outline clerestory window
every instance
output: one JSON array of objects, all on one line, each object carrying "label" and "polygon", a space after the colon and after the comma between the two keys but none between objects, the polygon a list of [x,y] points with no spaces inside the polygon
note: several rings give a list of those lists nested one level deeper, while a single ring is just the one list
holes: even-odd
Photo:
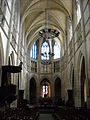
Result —
[{"label": "clerestory window", "polygon": [[81,18],[81,11],[80,4],[80,0],[76,0],[76,4],[77,14],[77,24],[78,24]]},{"label": "clerestory window", "polygon": [[35,41],[34,43],[30,53],[31,58],[36,59],[37,59],[37,46]]},{"label": "clerestory window", "polygon": [[57,43],[56,41],[54,44],[54,59],[60,58],[60,48],[58,44]]},{"label": "clerestory window", "polygon": [[72,28],[72,21],[70,21],[69,24],[69,37],[70,41],[71,41],[73,33]]},{"label": "clerestory window", "polygon": [[46,41],[42,43],[41,48],[41,59],[44,60],[49,60],[50,56],[49,55],[50,50],[49,43]]}]

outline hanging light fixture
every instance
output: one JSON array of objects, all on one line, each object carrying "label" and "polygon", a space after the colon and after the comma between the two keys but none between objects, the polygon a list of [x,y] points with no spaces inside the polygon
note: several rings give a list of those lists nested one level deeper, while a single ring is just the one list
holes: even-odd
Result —
[{"label": "hanging light fixture", "polygon": [[[39,32],[39,36],[41,36],[42,37],[44,41],[48,41],[48,42],[50,46],[50,52],[48,53],[50,57],[50,60],[42,60],[41,63],[46,64],[50,64],[51,63],[51,59],[54,55],[54,53],[52,51],[52,40],[56,37],[58,37],[60,33],[58,33],[60,32],[55,29],[50,28],[49,25],[49,2],[48,4],[49,0],[47,0],[46,3],[45,16],[45,28],[40,30]],[[46,55],[46,53],[41,53],[42,56]]]},{"label": "hanging light fixture", "polygon": [[48,0],[47,1],[47,3],[45,11],[45,28],[40,30],[39,33],[39,35],[43,38],[45,39],[43,40],[49,40],[59,36],[60,33],[58,33],[60,32],[55,29],[53,29],[49,28],[49,24],[48,26],[49,20],[49,13],[48,15],[49,11],[48,12],[49,8]]}]

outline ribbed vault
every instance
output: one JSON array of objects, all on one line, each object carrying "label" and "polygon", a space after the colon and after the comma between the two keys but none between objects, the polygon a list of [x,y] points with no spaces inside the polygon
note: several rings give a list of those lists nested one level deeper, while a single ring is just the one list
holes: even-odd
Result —
[{"label": "ribbed vault", "polygon": [[[39,35],[38,34],[41,29],[45,27],[45,10],[47,7],[47,0],[20,0],[21,4],[20,2],[21,8],[20,6],[21,22],[23,26],[24,24],[25,28],[25,35],[27,47],[29,47],[33,40],[37,39],[38,37],[39,39]],[[49,26],[50,28],[58,30],[60,33],[59,38],[58,36],[58,40],[62,40],[60,41],[63,42],[62,36],[64,36],[66,31],[66,22],[67,18],[70,18],[71,20],[72,12],[72,0],[48,0],[48,10],[49,22]]]}]

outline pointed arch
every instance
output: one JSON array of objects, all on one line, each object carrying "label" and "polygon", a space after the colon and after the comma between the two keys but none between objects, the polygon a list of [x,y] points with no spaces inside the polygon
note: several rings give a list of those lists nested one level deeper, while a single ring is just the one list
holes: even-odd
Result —
[{"label": "pointed arch", "polygon": [[79,103],[80,108],[81,107],[85,107],[87,103],[87,84],[86,75],[86,71],[85,67],[86,69],[85,65],[86,67],[85,58],[82,52],[80,51],[77,63],[77,71],[78,75],[77,73],[78,77],[77,78],[78,82],[77,87],[78,85],[78,92],[79,90],[78,94],[78,98],[80,102]]},{"label": "pointed arch", "polygon": [[30,80],[29,87],[29,96],[30,104],[36,104],[36,81],[33,76]]},{"label": "pointed arch", "polygon": [[81,88],[81,107],[85,107],[87,103],[87,85],[86,76],[85,63],[85,57],[83,56],[81,60],[80,72],[80,76]]},{"label": "pointed arch", "polygon": [[55,100],[55,104],[60,104],[61,100],[61,80],[58,76],[55,80],[54,84],[54,88]]},{"label": "pointed arch", "polygon": [[41,90],[41,94],[40,92],[42,98],[46,98],[44,99],[49,98],[51,97],[51,85],[50,81],[46,78],[44,78],[40,83]]}]

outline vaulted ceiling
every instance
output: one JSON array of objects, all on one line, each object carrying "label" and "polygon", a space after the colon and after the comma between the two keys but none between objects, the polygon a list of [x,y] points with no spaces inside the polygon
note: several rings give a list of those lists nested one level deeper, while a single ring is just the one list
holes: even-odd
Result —
[{"label": "vaulted ceiling", "polygon": [[[58,40],[61,40],[61,42],[63,38],[62,38],[66,31],[66,22],[67,18],[71,18],[72,16],[72,0],[20,0],[20,12],[22,25],[26,26],[25,27],[25,34],[27,42],[26,42],[28,47],[32,41],[40,37],[39,35],[39,31],[43,28],[45,27],[45,22],[46,18],[45,17],[45,11],[47,7],[48,6],[48,15],[49,27],[57,30],[60,32],[60,36],[59,34]],[[48,2],[48,5],[47,4]]]}]

